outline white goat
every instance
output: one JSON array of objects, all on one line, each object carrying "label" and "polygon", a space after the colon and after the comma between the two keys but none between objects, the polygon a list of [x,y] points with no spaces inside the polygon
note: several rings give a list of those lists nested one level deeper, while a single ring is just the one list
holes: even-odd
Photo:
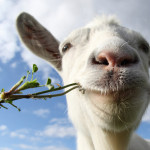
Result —
[{"label": "white goat", "polygon": [[77,149],[80,150],[150,150],[150,145],[144,140],[133,133],[139,124],[143,114],[148,106],[150,89],[149,86],[149,74],[148,70],[149,62],[149,46],[145,39],[138,33],[121,26],[117,22],[113,17],[103,17],[97,18],[92,22],[86,26],[73,32],[67,37],[65,41],[60,44],[59,43],[50,32],[49,32],[31,16],[26,13],[22,13],[17,20],[17,27],[23,41],[32,52],[46,60],[52,64],[63,78],[64,84],[67,84],[77,82],[87,91],[83,94],[77,90],[70,92],[67,96],[68,110],[69,116],[73,123],[77,131]]}]

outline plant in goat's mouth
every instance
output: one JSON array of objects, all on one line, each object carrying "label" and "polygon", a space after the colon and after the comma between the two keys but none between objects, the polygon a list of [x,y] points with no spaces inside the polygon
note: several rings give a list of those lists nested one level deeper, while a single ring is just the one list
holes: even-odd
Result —
[{"label": "plant in goat's mouth", "polygon": [[[56,87],[51,83],[51,79],[49,78],[47,79],[47,83],[44,85],[40,85],[40,84],[37,79],[33,79],[33,75],[38,71],[38,68],[36,64],[33,64],[33,66],[32,73],[29,72],[31,71],[27,71],[27,76],[23,76],[8,92],[5,92],[4,88],[1,90],[0,95],[0,108],[2,107],[6,109],[8,109],[7,107],[3,105],[3,103],[7,103],[18,109],[20,112],[20,108],[13,104],[13,101],[25,98],[40,99],[42,99],[47,100],[45,99],[50,98],[64,95],[69,92],[73,90],[74,89],[79,88],[79,90],[83,92],[83,90],[79,84],[78,83],[74,83],[63,86],[56,84],[58,86]],[[39,87],[46,87],[49,89],[40,92],[28,94],[23,94],[23,91],[29,89],[33,88],[37,88]],[[50,94],[46,95],[44,94],[48,93],[61,90],[66,88],[70,87],[69,89],[64,92],[56,94]],[[31,80],[28,80],[28,78],[31,73]]]}]

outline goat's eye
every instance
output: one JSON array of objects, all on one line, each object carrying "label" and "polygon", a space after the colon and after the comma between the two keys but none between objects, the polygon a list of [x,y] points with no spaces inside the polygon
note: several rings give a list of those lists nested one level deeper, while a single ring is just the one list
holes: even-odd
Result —
[{"label": "goat's eye", "polygon": [[142,44],[140,44],[139,48],[142,49],[147,55],[149,52],[149,45],[144,43]]},{"label": "goat's eye", "polygon": [[72,44],[70,43],[68,43],[64,45],[62,49],[63,54],[64,53],[72,47]]}]

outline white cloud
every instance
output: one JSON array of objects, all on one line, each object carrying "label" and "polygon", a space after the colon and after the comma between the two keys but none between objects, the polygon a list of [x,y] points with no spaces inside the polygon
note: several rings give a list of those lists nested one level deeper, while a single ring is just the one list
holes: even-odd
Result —
[{"label": "white cloud", "polygon": [[[12,138],[21,139],[19,140],[27,141],[33,143],[37,143],[45,141],[46,143],[48,142],[49,144],[49,140],[52,140],[54,138],[67,138],[74,137],[76,135],[74,127],[71,124],[66,118],[54,118],[50,120],[49,125],[46,125],[43,130],[23,129],[19,129],[15,131],[10,131],[12,132],[6,133]],[[23,145],[23,144],[18,146],[22,147],[22,149],[30,149],[32,150],[32,144],[30,145],[31,147],[27,147],[27,145]],[[39,150],[46,150],[46,148],[42,148]],[[37,150],[36,147],[35,150]],[[57,149],[59,150],[59,148]]]},{"label": "white cloud", "polygon": [[3,1],[1,2],[0,17],[0,32],[1,30],[0,38],[0,60],[4,63],[5,63],[12,59],[15,55],[15,53],[19,51],[19,46],[17,45],[16,32],[14,20],[14,17],[12,17],[12,15],[14,16],[13,10],[11,13],[9,10],[14,7],[12,6],[14,5],[13,2],[9,1]]},{"label": "white cloud", "polygon": [[43,118],[47,117],[50,113],[50,110],[48,109],[41,109],[43,108],[36,110],[33,111],[33,115],[34,113],[35,115]]},{"label": "white cloud", "polygon": [[70,150],[70,149],[63,147],[50,146],[48,146],[46,147],[41,148],[38,150]]},{"label": "white cloud", "polygon": [[22,149],[31,150],[37,149],[35,148],[38,148],[30,145],[28,145],[24,144],[20,144],[16,146]]},{"label": "white cloud", "polygon": [[39,136],[35,136],[35,134],[36,130],[32,129],[26,129],[22,128],[24,129],[17,129],[19,130],[9,132],[8,135],[12,138],[21,139],[19,140],[27,141],[33,143],[37,143],[42,141],[42,138]]},{"label": "white cloud", "polygon": [[8,127],[5,125],[0,125],[0,136],[4,136],[8,134]]},{"label": "white cloud", "polygon": [[0,150],[13,150],[13,149],[5,147],[0,147]]},{"label": "white cloud", "polygon": [[55,124],[56,125],[50,125],[46,127],[43,131],[38,134],[41,136],[52,137],[56,137],[61,138],[75,136],[75,131],[73,127],[60,126]]},{"label": "white cloud", "polygon": [[[17,129],[19,130],[9,132],[8,135],[10,135],[11,138],[14,138],[26,141],[33,143],[41,142],[45,141],[46,143],[53,138],[67,138],[74,137],[75,135],[75,130],[74,128],[69,121],[65,118],[54,118],[50,120],[49,125],[45,126],[43,130],[24,129]],[[31,147],[24,147],[28,145],[19,145],[25,148],[23,149],[32,149],[32,144]],[[44,147],[43,150],[45,150]],[[37,150],[36,147],[35,149]]]},{"label": "white cloud", "polygon": [[0,38],[0,60],[4,63],[6,63],[10,60],[15,56],[15,53],[19,51],[19,48],[16,43],[15,32],[15,28],[14,30],[13,25],[11,21],[9,22],[8,20],[8,23],[6,19],[5,21],[2,22],[4,23],[0,23],[0,29],[1,33]]},{"label": "white cloud", "polygon": [[63,125],[71,125],[68,119],[64,118],[54,118],[50,120],[50,124],[54,124]]},{"label": "white cloud", "polygon": [[7,126],[5,125],[0,125],[0,131],[3,131],[7,129]]},{"label": "white cloud", "polygon": [[23,139],[27,136],[26,135],[19,133],[15,132],[11,132],[10,135],[12,137],[17,137],[21,139]]},{"label": "white cloud", "polygon": [[63,147],[49,146],[41,147],[33,146],[24,144],[20,144],[16,146],[19,147],[17,148],[28,150],[70,150],[70,149]]},{"label": "white cloud", "polygon": [[10,65],[12,68],[16,68],[17,66],[17,62],[14,62]]},{"label": "white cloud", "polygon": [[38,135],[36,136],[52,137],[58,138],[71,137],[75,136],[75,130],[73,126],[69,123],[67,119],[62,118],[58,119],[59,118],[55,118],[50,121],[50,125],[46,126],[44,130],[40,131],[39,130],[36,134]]},{"label": "white cloud", "polygon": [[21,129],[14,131],[10,132],[10,137],[14,138],[25,139],[29,133],[29,130],[27,129]]},{"label": "white cloud", "polygon": [[148,108],[146,111],[146,112],[143,117],[142,120],[144,122],[150,123],[150,104]]}]

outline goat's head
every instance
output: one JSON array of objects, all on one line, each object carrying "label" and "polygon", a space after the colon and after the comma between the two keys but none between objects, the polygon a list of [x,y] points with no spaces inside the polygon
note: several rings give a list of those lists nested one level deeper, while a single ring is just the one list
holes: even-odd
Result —
[{"label": "goat's head", "polygon": [[[145,110],[149,102],[149,75],[148,71],[149,61],[149,46],[145,39],[138,33],[121,26],[111,17],[102,17],[96,19],[85,27],[72,32],[61,44],[41,25],[31,16],[23,12],[18,18],[17,23],[18,30],[22,39],[32,52],[48,61],[53,65],[63,78],[65,84],[76,82],[80,83],[82,87],[86,90],[86,94],[82,94],[78,91],[74,91],[68,94],[69,115],[78,127],[78,122],[83,121],[87,116],[91,122],[98,125],[107,130],[120,131],[126,129],[134,128],[138,125]],[[81,118],[77,115],[83,115],[86,111],[86,117]]]}]

